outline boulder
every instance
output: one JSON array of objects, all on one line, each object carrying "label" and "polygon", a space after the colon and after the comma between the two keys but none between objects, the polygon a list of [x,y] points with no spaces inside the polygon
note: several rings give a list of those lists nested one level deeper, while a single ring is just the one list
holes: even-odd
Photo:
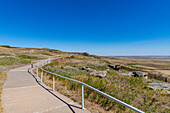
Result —
[{"label": "boulder", "polygon": [[119,72],[118,74],[126,76],[134,76],[133,72],[129,72],[125,73]]},{"label": "boulder", "polygon": [[122,66],[118,65],[109,64],[108,66],[113,69],[115,70],[119,70],[121,67]]},{"label": "boulder", "polygon": [[134,71],[133,73],[135,77],[145,77],[149,74],[146,72],[138,71]]},{"label": "boulder", "polygon": [[95,71],[95,70],[88,67],[83,67],[80,69],[84,70],[89,71]]},{"label": "boulder", "polygon": [[170,90],[169,92],[170,88],[170,84],[166,83],[162,83],[152,82],[153,83],[148,83],[147,87],[156,91],[157,89],[162,90],[162,93],[165,94],[170,94]]},{"label": "boulder", "polygon": [[90,75],[102,78],[106,76],[107,75],[107,71],[93,71],[95,72],[91,72]]}]

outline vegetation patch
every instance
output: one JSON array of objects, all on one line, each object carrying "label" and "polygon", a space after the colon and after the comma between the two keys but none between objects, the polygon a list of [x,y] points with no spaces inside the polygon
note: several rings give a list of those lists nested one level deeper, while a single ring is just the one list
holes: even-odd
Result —
[{"label": "vegetation patch", "polygon": [[46,52],[41,52],[41,54],[45,55],[52,56],[52,55]]},{"label": "vegetation patch", "polygon": [[86,52],[82,53],[84,56],[88,56],[90,55]]},{"label": "vegetation patch", "polygon": [[22,55],[17,56],[21,59],[38,59],[38,57],[34,56]]},{"label": "vegetation patch", "polygon": [[[169,106],[169,102],[168,100],[170,99],[168,95],[161,95],[161,93],[158,89],[158,91],[154,91],[147,88],[146,87],[147,84],[143,83],[143,79],[142,78],[132,77],[126,77],[118,75],[111,75],[108,77],[104,79],[97,78],[97,77],[83,75],[81,76],[65,76],[67,77],[81,81],[106,93],[133,106],[146,112],[169,112],[170,109],[165,108],[161,103],[164,103],[165,106]],[[84,93],[86,100],[90,101],[90,102],[98,104],[102,107],[107,111],[120,112],[129,112],[129,109],[117,103],[90,89],[86,87]],[[81,103],[81,99],[76,97],[81,95],[81,85],[74,82],[63,79],[59,77],[56,77],[57,83],[61,85],[56,85],[56,90],[64,94],[67,96],[71,96],[70,95],[69,93],[63,93],[64,92],[68,92],[65,90],[69,90],[72,92],[76,92],[76,95],[72,95],[72,99],[76,101]],[[52,76],[48,74],[50,82],[49,81],[48,85],[52,86]],[[160,105],[159,106],[159,107],[156,106]]]},{"label": "vegetation patch", "polygon": [[24,64],[29,62],[29,61],[21,59],[19,59],[12,57],[2,57],[4,58],[0,58],[0,65],[11,65]]},{"label": "vegetation patch", "polygon": [[10,54],[2,53],[0,53],[0,56],[12,56]]},{"label": "vegetation patch", "polygon": [[136,63],[127,63],[127,65],[139,65]]}]

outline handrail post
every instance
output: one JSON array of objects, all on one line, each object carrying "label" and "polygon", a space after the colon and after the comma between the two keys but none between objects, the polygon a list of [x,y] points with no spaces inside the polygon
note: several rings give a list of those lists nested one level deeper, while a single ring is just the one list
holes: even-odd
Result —
[{"label": "handrail post", "polygon": [[31,61],[31,72],[32,74],[33,67],[33,63]]},{"label": "handrail post", "polygon": [[84,85],[82,83],[82,109],[85,110],[84,105]]},{"label": "handrail post", "polygon": [[41,70],[41,83],[43,79],[43,70]]},{"label": "handrail post", "polygon": [[38,76],[38,65],[37,67],[37,78]]},{"label": "handrail post", "polygon": [[55,91],[55,76],[53,74],[53,91]]},{"label": "handrail post", "polygon": [[49,56],[48,62],[50,63],[50,59],[51,60]]}]

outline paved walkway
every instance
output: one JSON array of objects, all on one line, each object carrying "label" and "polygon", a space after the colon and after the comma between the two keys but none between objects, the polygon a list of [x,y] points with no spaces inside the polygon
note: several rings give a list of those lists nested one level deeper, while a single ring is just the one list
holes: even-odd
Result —
[{"label": "paved walkway", "polygon": [[90,112],[86,110],[82,110],[80,105],[74,102],[68,98],[60,94],[61,93],[51,91],[51,88],[48,87],[44,85],[39,84],[34,77],[34,76],[31,75],[28,70],[31,67],[29,66],[25,66],[23,67],[17,68],[10,71],[7,73],[8,78],[4,85],[2,95],[2,100],[4,111],[4,113],[90,113]]}]

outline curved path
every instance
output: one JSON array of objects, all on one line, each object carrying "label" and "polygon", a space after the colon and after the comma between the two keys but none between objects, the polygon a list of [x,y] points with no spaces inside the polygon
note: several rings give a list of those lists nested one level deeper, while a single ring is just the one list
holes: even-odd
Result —
[{"label": "curved path", "polygon": [[25,66],[23,67],[17,68],[10,71],[7,74],[8,79],[6,81],[3,88],[2,97],[2,102],[4,110],[4,113],[91,113],[87,110],[82,110],[80,105],[77,103],[73,102],[73,101],[57,92],[53,92],[50,88],[43,84],[40,84],[39,80],[36,79],[29,71],[30,66]]}]

